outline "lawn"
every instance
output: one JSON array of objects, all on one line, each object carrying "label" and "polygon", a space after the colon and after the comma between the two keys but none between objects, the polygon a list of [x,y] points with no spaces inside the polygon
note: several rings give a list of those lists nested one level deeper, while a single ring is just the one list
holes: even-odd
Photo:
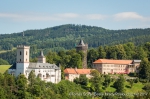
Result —
[{"label": "lawn", "polygon": [[11,65],[0,65],[0,73],[2,73],[3,74],[7,69],[8,71],[8,67],[9,69]]},{"label": "lawn", "polygon": [[141,89],[144,87],[144,84],[140,83],[142,82],[134,83],[131,89],[129,82],[126,81],[125,84],[126,87],[125,88],[126,93],[134,93],[132,92],[137,93],[145,90]]}]

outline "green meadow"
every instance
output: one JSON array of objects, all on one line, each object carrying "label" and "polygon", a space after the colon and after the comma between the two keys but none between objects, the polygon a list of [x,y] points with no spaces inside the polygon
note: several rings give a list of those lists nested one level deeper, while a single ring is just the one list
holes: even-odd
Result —
[{"label": "green meadow", "polygon": [[9,69],[11,65],[0,65],[0,73],[2,73],[2,74],[7,70]]}]

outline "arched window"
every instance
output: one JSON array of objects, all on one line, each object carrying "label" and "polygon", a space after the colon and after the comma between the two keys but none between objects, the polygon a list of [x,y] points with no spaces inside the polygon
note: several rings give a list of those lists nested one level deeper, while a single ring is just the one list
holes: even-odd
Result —
[{"label": "arched window", "polygon": [[26,56],[28,54],[27,50],[26,52]]},{"label": "arched window", "polygon": [[27,58],[26,61],[27,63]]},{"label": "arched window", "polygon": [[21,56],[21,52],[20,50],[20,54]]}]

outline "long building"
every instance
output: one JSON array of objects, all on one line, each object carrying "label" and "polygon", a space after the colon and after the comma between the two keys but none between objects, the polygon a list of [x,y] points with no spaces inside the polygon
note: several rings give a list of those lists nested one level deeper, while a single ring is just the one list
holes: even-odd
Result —
[{"label": "long building", "polygon": [[16,63],[15,63],[9,68],[8,73],[12,75],[17,76],[21,74],[24,74],[27,79],[28,77],[30,72],[33,71],[34,71],[35,75],[41,78],[41,80],[48,82],[50,82],[57,83],[61,81],[61,70],[59,66],[58,68],[58,66],[54,64],[46,63],[46,59],[44,55],[43,56],[43,51],[41,51],[40,55],[37,59],[39,60],[35,63],[31,63],[29,60],[30,52],[30,46],[26,46],[20,45],[18,46],[17,47],[17,58]]},{"label": "long building", "polygon": [[94,62],[93,63],[93,68],[98,70],[101,74],[110,74],[108,73],[113,74],[115,73],[120,74],[127,74],[131,72],[134,73],[134,72],[138,72],[138,69],[140,65],[141,60],[119,60],[105,59],[99,59]]},{"label": "long building", "polygon": [[92,72],[90,71],[94,69],[83,69],[71,68],[66,68],[64,71],[66,81],[67,80],[72,81],[76,78],[80,78],[78,77],[82,74],[86,75],[86,77],[90,79],[92,77],[91,73]]}]

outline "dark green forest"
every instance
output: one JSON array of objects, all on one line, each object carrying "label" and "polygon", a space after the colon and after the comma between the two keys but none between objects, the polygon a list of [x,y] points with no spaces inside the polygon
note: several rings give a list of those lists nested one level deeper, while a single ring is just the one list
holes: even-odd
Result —
[{"label": "dark green forest", "polygon": [[57,51],[74,48],[77,43],[78,43],[80,39],[83,39],[88,44],[90,48],[106,45],[112,45],[121,44],[129,42],[133,42],[135,45],[139,45],[149,41],[150,37],[150,28],[144,29],[138,29],[118,30],[112,30],[106,29],[99,27],[92,26],[80,25],[66,24],[68,25],[63,25],[49,28],[36,30],[27,30],[19,33],[5,34],[0,34],[0,50],[10,50],[20,44],[23,45],[27,45],[34,46],[34,48],[41,49],[50,49],[53,51]]},{"label": "dark green forest", "polygon": [[[106,56],[104,55],[106,57],[98,57],[101,58],[106,58],[111,59],[109,58],[120,59],[139,59],[140,55],[136,57],[135,53],[137,52],[139,47],[136,46],[140,46],[145,44],[145,43],[150,41],[150,28],[144,29],[138,29],[118,30],[113,30],[105,29],[100,27],[90,26],[81,25],[67,24],[68,25],[63,25],[44,29],[34,30],[27,30],[19,33],[5,34],[0,34],[0,58],[1,58],[9,62],[9,64],[13,64],[15,61],[16,54],[16,50],[15,49],[17,45],[29,45],[30,47],[30,58],[34,58],[38,56],[41,49],[43,50],[45,55],[46,55],[50,52],[49,51],[53,52],[66,51],[72,49],[76,48],[75,47],[78,43],[80,39],[83,39],[85,43],[88,43],[89,49],[96,48],[100,46],[104,48],[100,49],[106,51],[102,54],[106,54]],[[121,57],[117,56],[116,54],[117,47],[116,49],[115,44],[121,48],[123,48],[118,44],[124,44],[129,42],[133,42],[133,48],[130,49],[128,53],[128,47],[130,47],[130,44],[124,47],[123,50],[125,50],[125,57]],[[93,59],[89,59],[90,62],[95,60],[98,56],[97,57]],[[107,50],[112,48],[113,52],[114,53],[110,53],[111,51]],[[116,56],[114,58],[112,54],[116,55]],[[90,53],[92,51],[89,51],[89,55]],[[120,49],[120,52],[121,52],[122,49]],[[132,52],[130,52],[131,49]],[[140,49],[143,50],[145,49]]]}]

